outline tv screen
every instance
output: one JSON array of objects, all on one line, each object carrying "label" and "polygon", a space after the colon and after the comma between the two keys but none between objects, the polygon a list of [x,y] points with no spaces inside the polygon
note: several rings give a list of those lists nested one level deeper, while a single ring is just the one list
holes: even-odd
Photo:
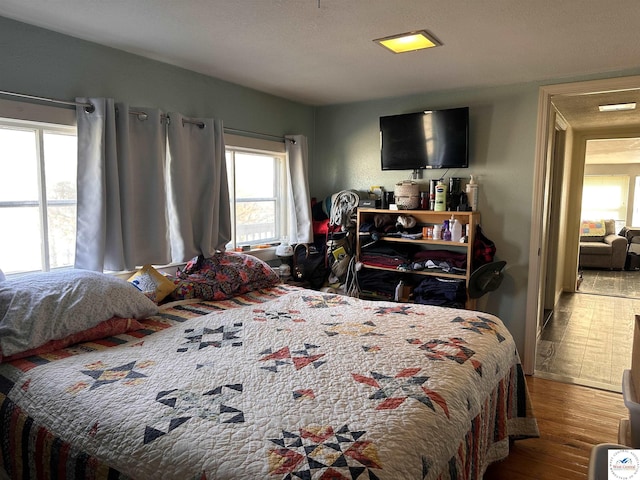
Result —
[{"label": "tv screen", "polygon": [[467,168],[468,164],[469,107],[461,107],[380,117],[381,157],[382,170],[405,170],[447,168]]}]

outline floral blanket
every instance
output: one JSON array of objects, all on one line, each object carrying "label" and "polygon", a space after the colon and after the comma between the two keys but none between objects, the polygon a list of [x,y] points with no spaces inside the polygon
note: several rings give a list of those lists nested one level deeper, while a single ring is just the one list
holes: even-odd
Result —
[{"label": "floral blanket", "polygon": [[509,440],[538,435],[513,339],[499,319],[487,314],[422,305],[371,302],[282,285],[225,301],[174,305],[148,321],[146,330],[76,347],[43,357],[33,357],[0,366],[0,466],[14,478],[251,479],[479,479],[489,464],[508,455]]}]

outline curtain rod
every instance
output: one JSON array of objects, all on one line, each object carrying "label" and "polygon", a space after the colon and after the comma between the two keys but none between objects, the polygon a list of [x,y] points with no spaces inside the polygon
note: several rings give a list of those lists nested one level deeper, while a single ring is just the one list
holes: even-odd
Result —
[{"label": "curtain rod", "polygon": [[[0,95],[16,97],[43,102],[53,103],[74,108],[79,106],[84,108],[88,113],[92,113],[96,107],[93,104],[86,102],[69,101],[31,95],[19,93],[0,90]],[[141,111],[130,110],[128,114],[137,116],[140,120],[145,121],[148,117],[148,113]],[[204,122],[182,118],[183,127],[185,123],[197,125],[201,129],[205,127]],[[170,122],[170,116],[163,114],[160,116]]]},{"label": "curtain rod", "polygon": [[0,90],[1,95],[18,97],[33,100],[39,101],[59,104],[71,107],[82,106],[93,111],[94,106],[89,103],[70,101],[61,100],[50,98],[37,96],[18,93],[14,92],[4,91]]},{"label": "curtain rod", "polygon": [[225,133],[243,135],[258,138],[277,140],[282,142],[288,140],[294,143],[296,143],[293,139],[288,139],[282,136],[254,132],[228,127],[224,127]]},{"label": "curtain rod", "polygon": [[[94,104],[74,101],[68,101],[19,93],[0,90],[0,95],[10,96],[43,102],[54,103],[74,108],[78,106],[84,107],[89,114],[95,109]],[[265,134],[225,127],[224,129],[225,133],[245,135],[261,138],[272,139],[284,141],[284,137],[269,134]],[[128,114],[137,116],[141,120],[146,120],[148,116],[147,112],[130,110]],[[183,123],[195,124],[201,128],[206,127],[203,122],[186,119],[183,119]],[[171,120],[167,115],[163,114],[162,117]],[[295,140],[289,140],[295,144]]]}]

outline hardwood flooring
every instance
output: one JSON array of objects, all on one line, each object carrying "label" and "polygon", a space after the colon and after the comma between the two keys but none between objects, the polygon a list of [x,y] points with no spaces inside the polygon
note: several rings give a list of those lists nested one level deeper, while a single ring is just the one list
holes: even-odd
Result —
[{"label": "hardwood flooring", "polygon": [[512,446],[511,452],[507,459],[490,466],[483,479],[487,480],[586,480],[590,453],[593,446],[602,443],[617,443],[619,420],[629,416],[621,394],[578,385],[562,383],[533,376],[529,376],[527,383],[540,433],[540,438],[516,441]]}]

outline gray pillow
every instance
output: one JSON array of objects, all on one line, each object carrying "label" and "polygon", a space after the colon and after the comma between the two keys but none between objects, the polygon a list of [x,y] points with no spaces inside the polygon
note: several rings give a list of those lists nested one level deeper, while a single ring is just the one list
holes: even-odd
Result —
[{"label": "gray pillow", "polygon": [[0,282],[0,353],[4,356],[10,356],[87,329],[113,317],[132,318],[144,318],[157,314],[159,307],[134,286],[124,280],[105,274],[81,270],[66,270],[62,271],[31,274]]}]

